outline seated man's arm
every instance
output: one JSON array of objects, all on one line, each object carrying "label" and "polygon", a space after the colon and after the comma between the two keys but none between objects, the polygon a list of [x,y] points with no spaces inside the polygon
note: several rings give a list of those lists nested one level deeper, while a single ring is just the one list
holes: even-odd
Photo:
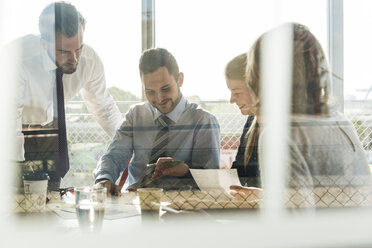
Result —
[{"label": "seated man's arm", "polygon": [[101,180],[96,180],[96,182],[94,186],[94,188],[104,187],[107,188],[107,195],[112,196],[110,195],[116,196],[120,196],[121,194],[121,188],[117,185],[111,181],[107,179],[102,178]]},{"label": "seated man's arm", "polygon": [[95,181],[97,186],[99,185],[104,186],[108,188],[108,193],[117,194],[120,189],[115,184],[115,182],[118,178],[123,170],[125,170],[127,163],[133,152],[133,131],[131,114],[128,113],[125,120],[120,128],[117,132],[106,153],[102,157],[98,163],[96,168],[94,171]]}]

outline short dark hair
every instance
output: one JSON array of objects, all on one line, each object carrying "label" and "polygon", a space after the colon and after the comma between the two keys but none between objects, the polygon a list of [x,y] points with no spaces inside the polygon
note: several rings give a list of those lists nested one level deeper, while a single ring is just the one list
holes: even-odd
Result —
[{"label": "short dark hair", "polygon": [[145,51],[143,53],[140,59],[139,68],[141,76],[142,78],[142,74],[147,74],[155,72],[157,70],[162,67],[166,67],[169,73],[169,74],[173,75],[176,80],[178,80],[179,74],[179,68],[176,60],[172,54],[170,52],[163,48],[153,48]]},{"label": "short dark hair", "polygon": [[64,36],[69,37],[74,37],[79,31],[79,29],[84,30],[86,21],[79,11],[71,4],[64,2],[54,2],[45,7],[41,14],[39,18],[39,29],[41,36],[44,40],[50,41],[54,41],[55,33],[60,33]]}]

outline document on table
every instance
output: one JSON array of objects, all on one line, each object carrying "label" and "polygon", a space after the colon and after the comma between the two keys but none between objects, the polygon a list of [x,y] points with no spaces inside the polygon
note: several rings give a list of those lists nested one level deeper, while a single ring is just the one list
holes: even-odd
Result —
[{"label": "document on table", "polygon": [[236,169],[189,169],[200,190],[204,191],[219,190],[223,189],[227,192],[230,192],[230,185],[241,185]]}]

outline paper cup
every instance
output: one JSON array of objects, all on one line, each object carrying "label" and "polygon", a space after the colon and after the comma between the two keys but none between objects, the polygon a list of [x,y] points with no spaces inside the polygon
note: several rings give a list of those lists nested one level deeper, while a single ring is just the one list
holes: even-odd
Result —
[{"label": "paper cup", "polygon": [[23,177],[25,200],[22,206],[26,212],[40,212],[44,211],[46,203],[47,189],[49,177],[47,173],[27,173],[23,175]]},{"label": "paper cup", "polygon": [[141,211],[145,211],[150,210],[159,211],[161,197],[163,196],[163,189],[161,188],[139,188],[137,190],[139,197],[140,201]]}]

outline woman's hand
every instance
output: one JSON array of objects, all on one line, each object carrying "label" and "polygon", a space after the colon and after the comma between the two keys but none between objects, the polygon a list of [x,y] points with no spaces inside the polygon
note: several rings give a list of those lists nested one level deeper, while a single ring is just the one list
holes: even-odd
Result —
[{"label": "woman's hand", "polygon": [[261,188],[251,187],[247,187],[236,185],[231,185],[230,188],[230,193],[236,200],[249,201],[256,201],[261,199],[263,195],[263,191]]}]

